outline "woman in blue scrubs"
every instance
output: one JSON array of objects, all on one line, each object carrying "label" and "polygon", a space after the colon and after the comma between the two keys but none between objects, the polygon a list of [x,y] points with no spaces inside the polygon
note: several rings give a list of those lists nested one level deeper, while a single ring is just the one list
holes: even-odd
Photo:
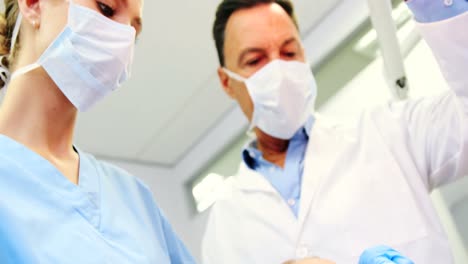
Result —
[{"label": "woman in blue scrubs", "polygon": [[141,30],[142,0],[5,0],[5,14],[0,23],[0,52],[4,54],[1,61],[0,77],[7,90],[0,111],[0,263],[142,263],[194,263],[193,259],[176,235],[155,202],[149,189],[140,181],[119,168],[97,160],[92,156],[73,146],[73,135],[78,112],[87,110],[111,91],[117,88],[129,76],[135,38]]}]

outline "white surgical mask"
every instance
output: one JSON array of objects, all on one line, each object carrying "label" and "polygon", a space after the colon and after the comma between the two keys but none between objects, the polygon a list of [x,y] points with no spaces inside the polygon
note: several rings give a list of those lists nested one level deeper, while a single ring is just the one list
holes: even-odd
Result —
[{"label": "white surgical mask", "polygon": [[[93,10],[74,3],[69,0],[68,22],[63,30],[45,51],[36,63],[27,66],[19,69],[12,74],[12,79],[40,67],[44,69],[63,93],[79,111],[86,111],[98,101],[117,88],[129,77],[133,56],[135,38],[136,32],[134,28],[128,25],[124,25],[114,21]],[[19,15],[13,35],[12,48],[15,43],[21,23],[21,15]]]},{"label": "white surgical mask", "polygon": [[244,82],[247,88],[254,105],[254,109],[252,118],[250,128],[256,127],[271,136],[281,139],[291,139],[296,132],[303,126],[314,107],[317,91],[317,87],[315,79],[308,64],[300,62],[294,61],[274,60],[265,66],[247,79],[224,68],[224,70],[228,76],[240,82]]}]

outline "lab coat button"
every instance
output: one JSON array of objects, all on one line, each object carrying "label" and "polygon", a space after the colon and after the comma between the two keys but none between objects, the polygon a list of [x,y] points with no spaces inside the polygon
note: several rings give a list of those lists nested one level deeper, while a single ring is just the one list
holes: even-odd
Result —
[{"label": "lab coat button", "polygon": [[290,206],[294,206],[296,203],[297,202],[293,199],[289,199],[287,202]]}]

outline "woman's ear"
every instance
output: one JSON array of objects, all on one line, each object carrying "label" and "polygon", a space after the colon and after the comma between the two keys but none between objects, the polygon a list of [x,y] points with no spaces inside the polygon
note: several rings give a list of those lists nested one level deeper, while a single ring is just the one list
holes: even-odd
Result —
[{"label": "woman's ear", "polygon": [[30,25],[35,29],[37,29],[40,27],[41,17],[40,0],[18,0],[19,10],[19,11],[22,15],[23,19],[23,23],[26,23]]}]

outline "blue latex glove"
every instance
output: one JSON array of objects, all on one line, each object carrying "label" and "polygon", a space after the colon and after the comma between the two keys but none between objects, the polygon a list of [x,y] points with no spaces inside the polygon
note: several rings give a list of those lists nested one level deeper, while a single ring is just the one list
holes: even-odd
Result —
[{"label": "blue latex glove", "polygon": [[379,247],[372,248],[365,251],[360,257],[359,264],[414,264],[414,262],[403,256],[398,252],[391,248],[386,246],[377,246]]},{"label": "blue latex glove", "polygon": [[454,17],[468,11],[468,0],[405,0],[408,6],[413,13],[416,21],[423,23],[427,23],[441,21],[449,18]]}]

